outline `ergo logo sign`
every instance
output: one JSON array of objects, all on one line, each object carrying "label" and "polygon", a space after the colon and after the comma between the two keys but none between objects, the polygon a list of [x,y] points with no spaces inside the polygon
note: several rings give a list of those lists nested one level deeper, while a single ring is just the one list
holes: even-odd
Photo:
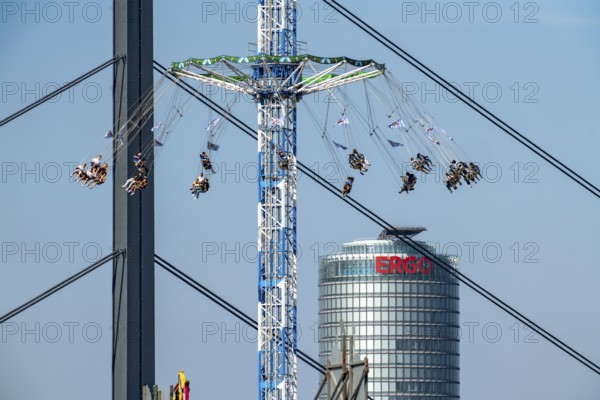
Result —
[{"label": "ergo logo sign", "polygon": [[421,273],[427,275],[430,273],[433,267],[433,263],[428,257],[422,257],[417,260],[417,257],[413,256],[409,256],[403,259],[402,257],[396,256],[376,256],[376,272],[379,274],[412,274]]}]

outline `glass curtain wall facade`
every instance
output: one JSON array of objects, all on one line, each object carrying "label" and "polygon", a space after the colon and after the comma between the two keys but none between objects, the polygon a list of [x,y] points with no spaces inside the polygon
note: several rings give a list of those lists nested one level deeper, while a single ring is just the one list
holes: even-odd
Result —
[{"label": "glass curtain wall facade", "polygon": [[[369,357],[369,395],[376,400],[438,400],[459,398],[459,281],[447,272],[384,231],[378,240],[362,240],[344,244],[340,253],[319,258],[319,346],[321,362],[325,364],[333,346],[338,346],[341,320],[345,324],[347,332],[354,335],[355,351],[360,358]],[[437,255],[455,268],[459,266],[456,258],[444,255]],[[434,246],[423,242],[418,242],[434,253]],[[405,233],[401,228],[397,233]]]}]

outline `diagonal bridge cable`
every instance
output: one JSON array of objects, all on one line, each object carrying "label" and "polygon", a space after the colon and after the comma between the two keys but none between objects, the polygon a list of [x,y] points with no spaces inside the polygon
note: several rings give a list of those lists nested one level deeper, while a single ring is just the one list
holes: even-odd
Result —
[{"label": "diagonal bridge cable", "polygon": [[116,56],[111,59],[103,63],[75,79],[67,83],[66,84],[29,105],[0,121],[0,127],[21,116],[56,96],[75,86],[111,65],[123,58],[123,56]]},{"label": "diagonal bridge cable", "polygon": [[35,297],[4,315],[0,317],[0,324],[1,324],[7,321],[53,294],[57,292],[90,273],[110,261],[119,256],[122,252],[114,252],[104,257],[82,270],[57,284]]},{"label": "diagonal bridge cable", "polygon": [[[349,205],[363,215],[381,227],[385,229],[391,230],[390,234],[404,243],[411,248],[427,256],[437,265],[456,278],[461,282],[520,322],[527,326],[555,346],[600,376],[600,366],[595,363],[557,337],[492,293],[471,279],[461,272],[455,269],[447,262],[415,240],[408,236],[398,234],[393,232],[394,226],[354,199],[347,197]],[[333,190],[325,185],[321,185],[331,192],[336,196],[341,198],[338,190]]]},{"label": "diagonal bridge cable", "polygon": [[[210,300],[230,313],[257,331],[258,323],[247,314],[224,299],[220,296],[186,274],[161,257],[155,254],[155,261],[158,265],[177,278],[192,288],[206,297]],[[323,374],[325,373],[325,367],[306,353],[298,349],[297,354],[299,359],[307,364],[314,369]]]},{"label": "diagonal bridge cable", "polygon": [[[430,251],[406,235],[392,234],[397,238],[415,250],[427,256],[439,266],[454,276],[460,281],[517,320],[527,326],[561,350],[600,376],[600,367],[549,332],[483,287],[475,282]],[[245,133],[256,140],[257,136],[253,129],[247,124],[235,116],[230,114],[222,107],[198,91],[188,83],[167,75],[173,82],[183,90],[206,105],[214,111],[221,113],[226,119]],[[381,227],[388,229],[393,229],[393,225],[350,196],[346,196],[346,202],[357,211]],[[298,160],[298,169],[319,185],[337,197],[343,199],[338,188]],[[155,70],[164,74],[169,71],[155,61]]]},{"label": "diagonal bridge cable", "polygon": [[[430,250],[408,236],[393,233],[394,228],[393,225],[356,200],[349,196],[346,196],[347,203],[358,212],[376,224],[385,229],[391,230],[391,234],[411,248],[427,256],[437,265],[456,278],[461,282],[520,322],[527,326],[555,346],[600,376],[600,366],[595,363],[557,337],[492,293],[459,271],[454,268],[448,263]],[[303,172],[318,184],[338,198],[343,199],[336,187],[310,169]]]},{"label": "diagonal bridge cable", "polygon": [[576,183],[599,199],[600,197],[600,189],[578,173],[556,158],[501,119],[464,93],[451,83],[429,68],[370,25],[362,19],[335,0],[322,0],[349,21],[355,25],[381,44],[456,97],[462,102],[482,116],[507,134],[553,166]]}]

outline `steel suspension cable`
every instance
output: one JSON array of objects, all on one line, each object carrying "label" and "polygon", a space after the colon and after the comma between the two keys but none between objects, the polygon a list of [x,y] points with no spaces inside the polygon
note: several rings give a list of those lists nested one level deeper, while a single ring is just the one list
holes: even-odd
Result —
[{"label": "steel suspension cable", "polygon": [[114,252],[102,258],[91,265],[59,283],[35,297],[4,315],[0,317],[0,325],[12,318],[48,297],[57,292],[90,273],[101,266],[112,260],[121,254],[120,252]]},{"label": "steel suspension cable", "polygon": [[[520,322],[529,327],[552,344],[594,372],[600,375],[600,367],[533,321],[481,286],[447,263],[407,236],[394,234],[399,239],[415,250],[427,255],[437,264],[456,277],[466,285]],[[393,229],[393,225],[350,196],[346,196],[346,200],[349,205],[361,214],[385,229]],[[297,160],[298,169],[319,185],[339,198],[343,199],[338,188],[305,165]],[[172,78],[177,85],[215,111],[223,108],[207,98],[188,84]],[[257,139],[255,132],[251,127],[233,115],[229,115],[227,119],[249,136]],[[154,63],[167,70],[155,61]],[[200,100],[201,96],[205,99]]]},{"label": "steel suspension cable", "polygon": [[[162,268],[185,283],[192,288],[206,297],[210,300],[254,329],[258,331],[258,323],[248,315],[230,303],[220,296],[186,274],[161,257],[155,254],[155,262]],[[298,349],[297,352],[298,358],[306,363],[311,367],[321,373],[325,373],[325,367],[306,353]]]},{"label": "steel suspension cable", "polygon": [[[457,270],[426,248],[408,236],[390,233],[395,237],[413,249],[427,256],[436,264],[455,277],[460,281],[517,320],[527,326],[535,332],[542,336],[552,344],[600,376],[600,366],[596,364],[536,323],[478,284],[461,272]],[[384,229],[389,229],[394,230],[393,225],[386,221],[354,199],[348,196],[345,196],[350,206],[369,219]],[[316,182],[338,197],[341,197],[335,187],[333,190],[320,182]]]},{"label": "steel suspension cable", "polygon": [[415,68],[441,86],[456,97],[462,102],[540,157],[546,161],[565,175],[596,197],[600,199],[600,189],[578,173],[556,158],[522,134],[517,130],[461,91],[454,85],[430,69],[362,19],[350,11],[335,0],[321,0],[325,3],[337,11],[345,18]]},{"label": "steel suspension cable", "polygon": [[30,111],[40,105],[87,79],[123,58],[123,56],[116,56],[111,59],[98,66],[75,79],[67,83],[61,87],[55,90],[31,104],[0,121],[0,127]]}]

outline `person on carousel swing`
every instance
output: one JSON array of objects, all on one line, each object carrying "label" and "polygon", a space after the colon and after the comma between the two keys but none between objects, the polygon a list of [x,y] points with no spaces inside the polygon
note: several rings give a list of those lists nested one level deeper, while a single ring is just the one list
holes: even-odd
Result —
[{"label": "person on carousel swing", "polygon": [[460,182],[460,175],[451,170],[446,173],[446,176],[444,180],[445,185],[452,194],[453,190],[451,189],[457,190],[457,184],[462,185]]},{"label": "person on carousel swing", "polygon": [[97,171],[96,177],[92,182],[92,183],[89,188],[91,189],[97,185],[100,185],[105,183],[108,172],[109,167],[107,163],[104,163]]},{"label": "person on carousel swing", "polygon": [[354,179],[354,177],[347,177],[346,183],[344,185],[342,191],[342,197],[345,198],[350,192],[351,191]]},{"label": "person on carousel swing", "polygon": [[102,159],[102,155],[98,155],[97,157],[92,159],[90,163],[90,168],[91,172],[96,173],[99,168],[100,168],[100,164]]},{"label": "person on carousel swing", "polygon": [[97,177],[98,176],[96,168],[99,168],[97,167],[91,167],[90,169],[85,171],[85,176],[83,179],[84,183],[83,183],[82,187],[87,185],[89,183],[94,181]]},{"label": "person on carousel swing", "polygon": [[130,195],[134,195],[137,190],[143,190],[147,185],[148,181],[146,176],[140,173],[139,173],[132,179],[134,179],[133,183],[129,186],[128,193],[130,193]]},{"label": "person on carousel swing", "polygon": [[431,171],[424,161],[417,156],[417,157],[416,161],[415,159],[411,157],[411,164],[413,168],[417,171],[427,173],[431,172]]},{"label": "person on carousel swing", "polygon": [[287,153],[286,153],[281,149],[280,148],[278,153],[279,155],[279,167],[284,170],[287,170],[289,167],[289,157]]},{"label": "person on carousel swing", "polygon": [[142,158],[142,154],[143,153],[139,152],[133,156],[133,160],[134,164],[137,168],[139,168],[145,165],[145,159]]},{"label": "person on carousel swing", "polygon": [[87,163],[82,163],[84,164],[79,164],[75,169],[71,176],[75,175],[76,177],[76,181],[80,181],[80,180],[85,178],[86,168]]},{"label": "person on carousel swing", "polygon": [[457,164],[457,168],[459,176],[460,176],[465,180],[466,184],[470,185],[472,183],[471,181],[470,172],[465,162],[459,161]]},{"label": "person on carousel swing", "polygon": [[349,156],[349,162],[352,168],[354,169],[358,169],[359,170],[361,175],[365,175],[363,174],[368,171],[368,161],[364,155],[364,154],[360,153],[355,149],[353,149],[353,151]]},{"label": "person on carousel swing", "polygon": [[401,190],[402,191],[399,191],[400,194],[406,191],[407,195],[409,193],[408,192],[413,190],[417,180],[415,175],[410,172],[407,172],[406,176],[402,176],[401,178],[403,182],[403,186]]},{"label": "person on carousel swing", "polygon": [[192,196],[196,199],[197,199],[200,193],[204,193],[208,191],[209,187],[209,182],[208,178],[205,177],[203,173],[199,173],[201,174],[193,181],[191,190],[192,192]]},{"label": "person on carousel swing", "polygon": [[470,179],[473,183],[477,183],[478,180],[482,178],[479,167],[472,162],[469,162],[469,164],[467,168],[468,170],[468,174]]},{"label": "person on carousel swing", "polygon": [[201,185],[200,189],[202,193],[206,193],[209,189],[209,179],[207,178],[205,178]]},{"label": "person on carousel swing", "polygon": [[212,167],[212,164],[208,156],[204,150],[200,155],[200,158],[204,169],[208,171],[210,171],[214,173],[214,171]]},{"label": "person on carousel swing", "polygon": [[419,153],[417,153],[417,159],[422,161],[422,164],[428,168],[430,169],[433,165],[432,161],[431,160],[427,155],[423,155]]}]

